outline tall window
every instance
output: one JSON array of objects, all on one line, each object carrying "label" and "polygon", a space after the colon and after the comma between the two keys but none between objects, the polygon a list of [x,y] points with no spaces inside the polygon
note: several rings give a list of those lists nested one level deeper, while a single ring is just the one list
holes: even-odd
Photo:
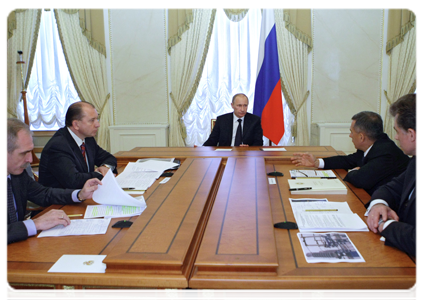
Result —
[{"label": "tall window", "polygon": [[65,125],[65,115],[69,105],[80,100],[73,84],[66,63],[61,43],[53,10],[47,11],[42,10],[42,13],[36,51],[27,90],[28,113],[29,117],[31,130],[56,130]]},{"label": "tall window", "polygon": [[[249,99],[248,113],[253,113],[255,84],[257,75],[257,66],[261,24],[262,15],[260,9],[250,9],[244,19],[238,22],[231,22],[222,9],[217,9],[216,16],[208,52],[202,76],[196,93],[190,107],[183,117],[187,132],[186,146],[202,145],[207,139],[211,131],[211,120],[224,113],[232,112],[231,104],[232,96],[237,93],[245,93]],[[279,144],[286,143],[285,136]],[[265,144],[268,145],[268,139],[264,138]],[[286,104],[284,102],[284,112],[290,109],[285,109]],[[287,133],[285,135],[290,135],[289,128]]]}]

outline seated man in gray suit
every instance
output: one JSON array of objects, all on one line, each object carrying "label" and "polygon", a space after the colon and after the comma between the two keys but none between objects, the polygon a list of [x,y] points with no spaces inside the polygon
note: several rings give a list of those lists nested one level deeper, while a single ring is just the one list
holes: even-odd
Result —
[{"label": "seated man in gray suit", "polygon": [[8,244],[26,239],[30,236],[36,235],[38,230],[46,230],[60,224],[66,226],[70,224],[69,218],[64,211],[53,209],[33,220],[24,220],[27,200],[44,207],[54,204],[63,204],[79,203],[84,200],[92,198],[93,193],[101,183],[97,178],[91,179],[86,182],[81,190],[61,189],[57,189],[44,187],[34,180],[30,178],[26,170],[27,166],[32,162],[32,150],[34,147],[32,139],[32,134],[27,125],[18,119],[8,119],[7,124],[7,166],[8,188],[7,195],[8,213],[7,217],[8,231]]},{"label": "seated man in gray suit", "polygon": [[66,126],[58,130],[48,142],[42,151],[39,168],[39,183],[45,186],[67,188],[81,188],[88,179],[93,178],[97,178],[101,180],[106,174],[109,169],[116,173],[117,160],[114,156],[100,147],[94,138],[100,126],[98,118],[98,114],[94,106],[87,102],[76,102],[69,106],[66,116]]},{"label": "seated man in gray suit", "polygon": [[202,146],[263,146],[263,131],[261,125],[261,118],[247,112],[249,100],[245,94],[240,93],[233,96],[231,105],[234,110],[233,113],[228,113],[217,117],[215,125],[207,141]]},{"label": "seated man in gray suit", "polygon": [[371,195],[378,187],[388,182],[393,178],[404,172],[407,167],[409,159],[383,131],[383,122],[379,114],[368,111],[364,111],[353,115],[350,130],[350,136],[357,152],[346,156],[337,156],[320,159],[316,159],[312,154],[304,153],[295,153],[291,160],[296,166],[301,166],[332,169],[351,169],[344,179],[354,185],[355,187],[362,188]]},{"label": "seated man in gray suit", "polygon": [[388,183],[377,189],[373,194],[365,216],[368,216],[367,221],[369,229],[376,233],[381,234],[385,239],[385,245],[396,247],[401,250],[412,256],[416,256],[416,144],[416,94],[409,94],[400,98],[390,106],[390,114],[395,117],[394,126],[396,133],[395,139],[399,141],[400,146],[405,154],[413,156],[405,172]]}]

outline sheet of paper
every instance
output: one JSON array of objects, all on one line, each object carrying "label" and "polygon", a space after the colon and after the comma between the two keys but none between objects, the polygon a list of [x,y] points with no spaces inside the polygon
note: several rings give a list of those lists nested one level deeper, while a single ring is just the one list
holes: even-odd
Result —
[{"label": "sheet of paper", "polygon": [[305,258],[308,263],[320,263],[324,262],[326,263],[349,262],[353,263],[366,262],[355,246],[349,238],[346,233],[332,233],[297,233]]},{"label": "sheet of paper", "polygon": [[120,174],[116,177],[116,181],[120,188],[125,189],[123,190],[131,192],[138,191],[144,191],[148,189],[163,172],[152,171],[154,172],[136,171],[133,172],[124,172]]},{"label": "sheet of paper", "polygon": [[105,273],[106,269],[106,264],[102,262],[106,257],[106,255],[64,255],[47,271],[53,273]]},{"label": "sheet of paper", "polygon": [[72,236],[70,235],[85,235],[106,234],[111,219],[109,218],[107,219],[83,219],[71,220],[71,224],[66,227],[62,225],[58,225],[50,229],[42,231],[38,236],[38,238],[47,237]]},{"label": "sheet of paper", "polygon": [[107,205],[88,205],[86,209],[84,217],[85,219],[94,218],[99,218],[101,217],[110,218],[127,217],[139,215],[145,210],[146,206],[140,207],[133,206]]},{"label": "sheet of paper", "polygon": [[164,184],[168,182],[170,179],[170,177],[166,177],[168,178],[164,178],[160,183],[160,184]]},{"label": "sheet of paper", "polygon": [[222,148],[216,148],[215,151],[232,151],[232,149],[230,148],[226,149]]},{"label": "sheet of paper", "polygon": [[144,162],[150,160],[165,161],[170,162],[174,162],[174,159],[176,158],[145,158],[143,159],[138,159],[137,162],[138,163]]},{"label": "sheet of paper", "polygon": [[283,148],[279,147],[271,147],[267,148],[261,148],[262,151],[286,151],[286,149],[282,147]]},{"label": "sheet of paper", "polygon": [[296,200],[297,199],[289,198],[294,215],[297,214],[306,212],[306,210],[316,210],[318,214],[318,210],[322,210],[321,213],[327,213],[328,211],[336,209],[338,214],[339,213],[349,213],[351,214],[352,212],[347,202],[297,202],[292,200]]},{"label": "sheet of paper", "polygon": [[131,196],[126,193],[122,189],[118,184],[116,179],[112,172],[109,170],[107,174],[103,177],[102,181],[102,185],[99,185],[97,190],[93,194],[93,200],[99,204],[108,205],[113,205],[136,206],[144,206],[145,204]]},{"label": "sheet of paper", "polygon": [[358,215],[353,213],[349,207],[347,202],[293,202],[291,197],[290,201],[294,216],[300,232],[310,232],[333,231],[368,231],[368,227]]},{"label": "sheet of paper", "polygon": [[338,214],[334,213],[326,214],[306,213],[298,214],[298,218],[296,218],[296,222],[299,228],[300,232],[313,232],[336,231],[369,231],[366,225],[357,214]]},{"label": "sheet of paper", "polygon": [[128,163],[127,168],[129,164],[131,164],[132,171],[152,171],[150,170],[162,172],[168,169],[171,169],[179,165],[176,163],[165,161],[153,160],[149,160],[144,162],[139,163]]},{"label": "sheet of paper", "polygon": [[335,174],[332,170],[298,170],[294,169],[296,170],[290,170],[291,179],[292,178],[337,178]]}]

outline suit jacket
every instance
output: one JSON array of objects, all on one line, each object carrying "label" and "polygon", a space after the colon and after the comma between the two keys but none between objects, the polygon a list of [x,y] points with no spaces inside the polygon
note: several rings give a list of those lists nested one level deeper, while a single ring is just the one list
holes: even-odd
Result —
[{"label": "suit jacket", "polygon": [[80,149],[66,127],[63,127],[56,132],[43,149],[41,156],[39,167],[39,183],[45,186],[54,187],[79,189],[82,188],[86,181],[91,178],[97,178],[101,180],[103,176],[97,172],[94,172],[94,166],[100,166],[104,164],[115,166],[114,173],[117,173],[116,167],[118,162],[115,157],[108,152],[99,147],[97,143],[93,137],[85,138],[86,152],[89,164],[89,170],[83,157]]},{"label": "suit jacket", "polygon": [[416,172],[416,157],[413,156],[405,172],[388,183],[382,186],[373,193],[372,200],[377,199],[382,199],[386,201],[391,209],[393,209],[397,214],[399,218],[399,222],[394,222],[387,226],[381,233],[385,238],[385,245],[396,247],[410,255],[415,256],[416,254]]},{"label": "suit jacket", "polygon": [[344,156],[337,156],[323,159],[325,164],[324,168],[333,169],[351,169],[356,167],[360,167],[360,169],[349,172],[343,180],[349,182],[358,188],[362,188],[371,195],[378,187],[388,182],[393,178],[399,175],[406,170],[409,161],[409,157],[403,153],[389,137],[384,133],[381,138],[377,139],[365,157],[364,156],[364,152],[360,150],[350,155]]},{"label": "suit jacket", "polygon": [[[231,146],[233,130],[233,113],[228,113],[217,117],[215,125],[207,141],[202,146]],[[261,125],[261,120],[258,116],[248,113],[244,117],[243,133],[242,142],[250,146],[263,146],[263,131]]]},{"label": "suit jacket", "polygon": [[11,179],[12,189],[17,209],[18,221],[10,224],[10,217],[8,213],[8,220],[7,218],[8,230],[8,244],[22,240],[28,239],[28,233],[26,227],[23,222],[25,215],[27,203],[27,200],[34,202],[34,203],[44,207],[54,204],[63,204],[74,203],[72,199],[72,189],[56,189],[44,187],[37,182],[30,178],[25,170],[21,175],[11,175]]}]

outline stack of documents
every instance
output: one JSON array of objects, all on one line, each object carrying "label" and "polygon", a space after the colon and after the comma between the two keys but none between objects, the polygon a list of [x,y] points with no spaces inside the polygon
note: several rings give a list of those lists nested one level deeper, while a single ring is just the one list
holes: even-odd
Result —
[{"label": "stack of documents", "polygon": [[298,202],[294,199],[290,198],[291,205],[296,222],[300,232],[304,232],[351,231],[368,231],[368,227],[364,222],[357,214],[353,213],[346,202],[323,202],[319,201],[313,202]]},{"label": "stack of documents", "polygon": [[346,186],[338,179],[302,179],[296,178],[298,179],[288,179],[289,187],[291,194],[346,194],[347,190]]},{"label": "stack of documents", "polygon": [[333,171],[331,170],[299,170],[293,169],[295,170],[290,170],[290,174],[292,179],[299,178],[319,178],[336,179],[337,177]]},{"label": "stack of documents", "polygon": [[110,217],[108,218],[125,217],[139,215],[146,209],[146,204],[143,197],[134,198],[123,191],[121,187],[119,186],[115,177],[111,171],[109,170],[102,180],[102,185],[99,185],[97,190],[93,194],[93,200],[101,205],[88,205],[86,211],[84,218]]},{"label": "stack of documents", "polygon": [[165,161],[161,161],[153,159],[142,162],[129,162],[125,169],[116,179],[119,185],[122,189],[126,190],[131,193],[139,194],[143,192],[149,188],[160,176],[164,171],[168,169],[172,169],[178,166],[178,164],[173,162]]}]

